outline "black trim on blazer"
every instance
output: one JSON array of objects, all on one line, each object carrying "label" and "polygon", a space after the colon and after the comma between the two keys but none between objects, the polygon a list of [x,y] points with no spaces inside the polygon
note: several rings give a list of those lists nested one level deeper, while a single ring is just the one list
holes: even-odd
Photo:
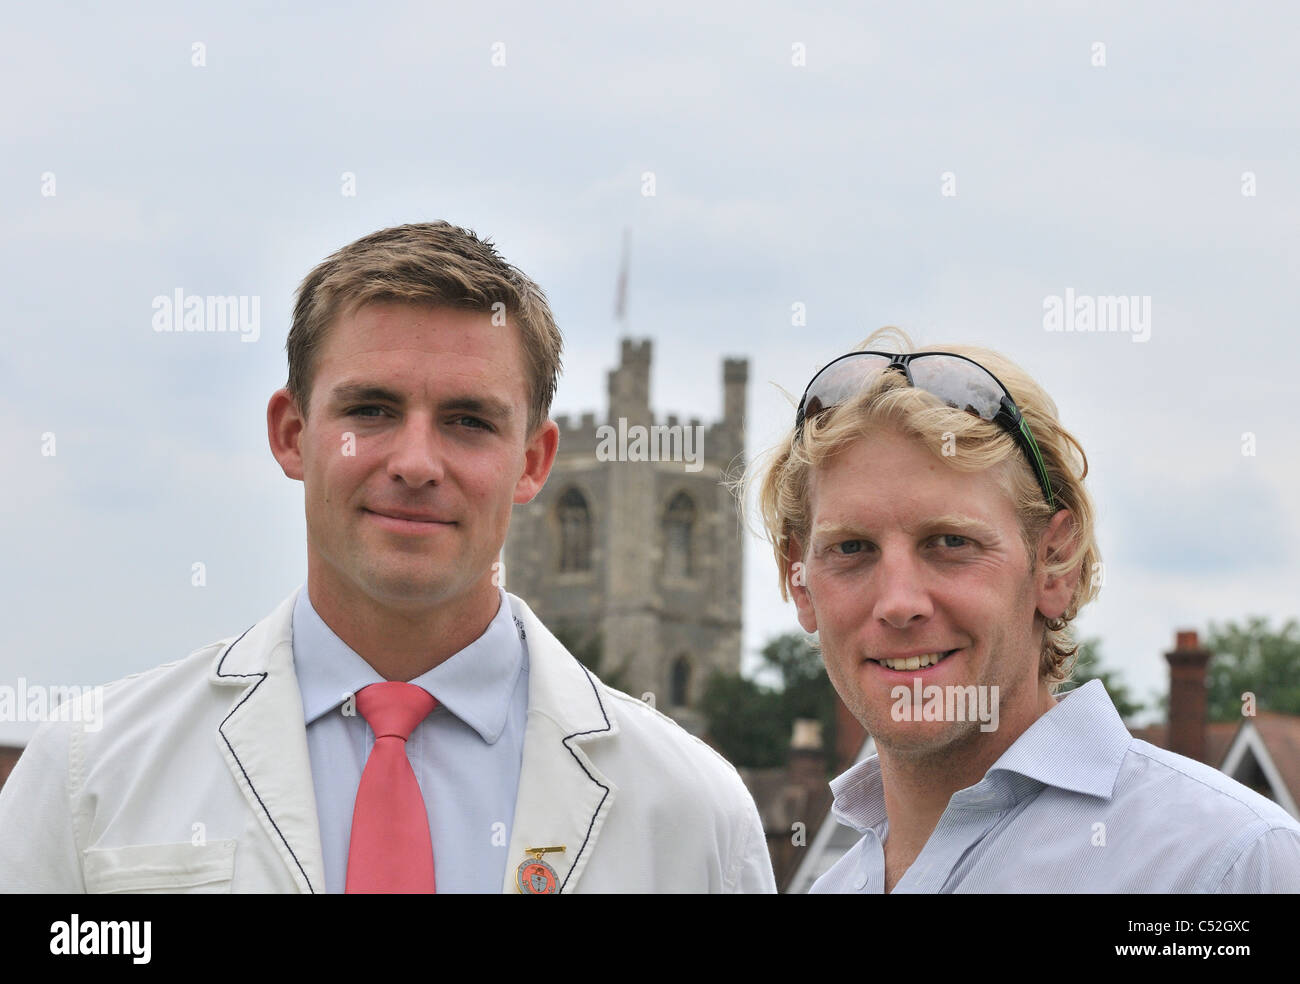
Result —
[{"label": "black trim on blazer", "polygon": [[233,747],[222,729],[224,725],[242,705],[256,690],[267,677],[268,673],[236,674],[225,674],[220,671],[225,659],[234,648],[254,626],[247,630],[228,647],[219,660],[216,672],[217,676],[229,679],[235,679],[257,677],[258,681],[222,721],[217,729],[239,767],[248,785],[271,824],[289,852],[307,884],[310,892],[316,894],[315,890],[300,861],[275,821],[266,805],[257,792]]},{"label": "black trim on blazer", "polygon": [[571,658],[581,667],[591,686],[605,722],[606,727],[567,735],[562,741],[566,748],[591,781],[605,791],[599,802],[590,822],[583,842],[574,858],[574,861],[560,886],[558,894],[562,894],[588,843],[595,820],[610,793],[609,787],[597,780],[586,768],[569,743],[572,739],[588,735],[601,733],[611,730],[609,719],[589,670],[570,653]]}]

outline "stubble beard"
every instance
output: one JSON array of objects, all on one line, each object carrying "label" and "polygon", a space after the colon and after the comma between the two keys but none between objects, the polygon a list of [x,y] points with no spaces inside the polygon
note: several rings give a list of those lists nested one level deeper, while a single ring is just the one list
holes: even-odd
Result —
[{"label": "stubble beard", "polygon": [[[987,738],[979,720],[928,722],[915,720],[923,709],[913,704],[911,708],[914,721],[906,722],[895,721],[890,712],[896,702],[892,697],[882,696],[881,701],[870,700],[860,687],[856,678],[845,680],[839,668],[843,664],[833,658],[826,661],[832,684],[854,717],[874,740],[877,750],[896,761],[907,762],[909,766],[942,768]],[[988,680],[971,681],[978,686],[988,686]],[[837,667],[836,671],[830,672],[829,666]]]}]

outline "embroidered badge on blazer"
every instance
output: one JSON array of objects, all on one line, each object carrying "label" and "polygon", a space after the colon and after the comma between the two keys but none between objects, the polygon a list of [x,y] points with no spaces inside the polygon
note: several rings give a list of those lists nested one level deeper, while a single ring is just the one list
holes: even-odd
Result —
[{"label": "embroidered badge on blazer", "polygon": [[558,873],[543,858],[544,853],[565,852],[565,846],[529,848],[524,853],[532,855],[520,864],[516,871],[516,888],[520,894],[557,894],[559,885]]}]

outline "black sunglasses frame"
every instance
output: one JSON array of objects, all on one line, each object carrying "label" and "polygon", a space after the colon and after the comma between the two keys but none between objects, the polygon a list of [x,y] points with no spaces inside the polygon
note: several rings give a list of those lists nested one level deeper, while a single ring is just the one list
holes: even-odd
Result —
[{"label": "black sunglasses frame", "polygon": [[[809,393],[817,381],[827,370],[843,361],[864,356],[872,356],[889,360],[885,366],[880,367],[882,372],[898,370],[902,372],[910,385],[947,401],[946,397],[927,388],[917,387],[909,367],[914,360],[930,356],[943,356],[959,359],[974,366],[993,380],[1002,392],[999,408],[991,419],[976,413],[980,418],[1000,425],[1014,438],[1033,467],[1049,508],[1057,510],[1056,501],[1041,452],[1023,416],[1006,387],[990,370],[966,356],[956,353],[932,351],[909,353],[891,353],[875,351],[859,351],[848,353],[833,360],[816,373],[805,389],[796,413],[795,440],[801,436],[806,417],[805,411]],[[814,417],[838,404],[821,405],[814,413]]]}]

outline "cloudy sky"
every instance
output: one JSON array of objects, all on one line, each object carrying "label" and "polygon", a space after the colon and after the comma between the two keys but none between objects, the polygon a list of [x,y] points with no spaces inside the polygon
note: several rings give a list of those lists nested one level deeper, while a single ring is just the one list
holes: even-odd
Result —
[{"label": "cloudy sky", "polygon": [[[1126,4],[783,4],[704,1],[600,9],[578,4],[223,5],[198,14],[168,5],[15,7],[7,16],[0,182],[6,337],[0,352],[0,455],[2,459],[0,684],[95,684],[150,667],[247,628],[306,577],[301,485],[284,478],[266,448],[265,401],[285,377],[284,343],[295,285],[314,263],[359,235],[396,223],[444,218],[477,230],[546,289],[567,341],[555,413],[604,412],[604,379],[619,350],[612,308],[623,228],[633,240],[627,330],[654,339],[653,403],[658,412],[717,417],[723,357],[751,359],[750,451],[772,442],[793,416],[781,391],[800,392],[814,370],[885,323],[903,326],[919,343],[968,342],[996,348],[1022,364],[1049,390],[1090,457],[1107,586],[1077,623],[1143,698],[1164,687],[1174,631],[1259,613],[1281,624],[1300,599],[1296,385],[1300,207],[1294,44],[1300,13],[1282,5]],[[154,332],[153,299],[175,292],[260,298],[260,337]],[[1150,298],[1150,336],[1045,331],[1044,300],[1067,293]],[[778,598],[766,548],[747,547],[746,648],[796,624]],[[193,562],[206,564],[207,587],[191,587]],[[806,306],[807,326],[791,325],[793,304]],[[0,738],[26,735],[22,722],[7,722]]]}]

